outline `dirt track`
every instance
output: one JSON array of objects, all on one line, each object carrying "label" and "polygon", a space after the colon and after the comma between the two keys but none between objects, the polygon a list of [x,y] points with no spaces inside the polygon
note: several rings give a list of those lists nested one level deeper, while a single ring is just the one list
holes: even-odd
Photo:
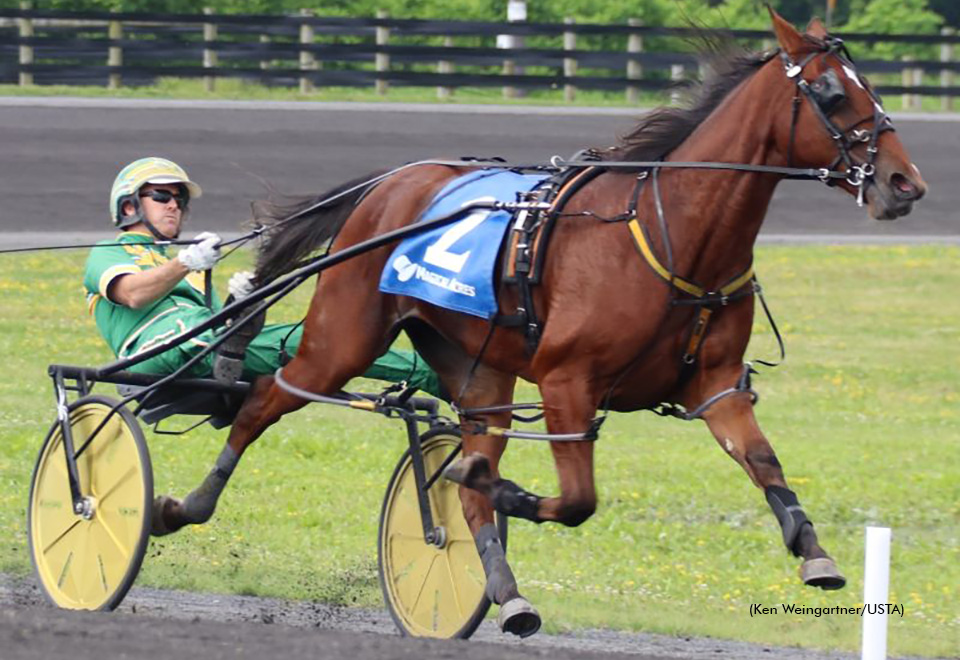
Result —
[{"label": "dirt track", "polygon": [[385,611],[335,607],[324,604],[134,588],[116,613],[77,613],[53,609],[45,603],[32,580],[13,579],[0,575],[0,660],[26,660],[68,657],[72,660],[99,660],[117,657],[142,657],[160,660],[199,657],[214,660],[222,658],[260,658],[324,660],[343,657],[383,660],[397,658],[457,658],[461,660],[504,660],[546,658],[553,660],[630,659],[801,660],[853,659],[853,654],[823,653],[715,640],[590,630],[576,635],[537,635],[522,642],[502,636],[488,620],[470,642],[445,642],[399,638],[390,617]]}]

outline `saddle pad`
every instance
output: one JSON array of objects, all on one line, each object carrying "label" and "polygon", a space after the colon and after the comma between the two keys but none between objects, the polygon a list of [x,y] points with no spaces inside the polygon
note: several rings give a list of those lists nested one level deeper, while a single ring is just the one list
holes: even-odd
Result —
[{"label": "saddle pad", "polygon": [[454,179],[440,191],[417,221],[428,221],[464,209],[447,224],[403,240],[395,249],[383,270],[379,287],[382,292],[413,297],[444,308],[490,319],[498,310],[494,287],[494,269],[500,247],[513,215],[506,211],[464,208],[476,201],[516,201],[519,193],[531,191],[548,175],[526,175],[507,170],[481,170]]}]

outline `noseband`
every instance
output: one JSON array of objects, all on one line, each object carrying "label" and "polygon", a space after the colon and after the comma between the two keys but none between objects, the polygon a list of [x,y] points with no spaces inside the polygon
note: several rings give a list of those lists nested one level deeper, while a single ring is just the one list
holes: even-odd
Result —
[{"label": "noseband", "polygon": [[[790,140],[788,150],[788,167],[792,165],[792,159],[799,109],[803,97],[808,100],[812,109],[834,142],[839,156],[825,169],[833,171],[843,163],[847,175],[844,181],[857,189],[857,205],[863,207],[865,189],[868,184],[874,181],[876,156],[878,152],[877,144],[881,133],[895,130],[889,117],[883,109],[878,97],[863,81],[855,70],[852,59],[841,39],[828,36],[824,50],[811,53],[798,63],[793,62],[785,51],[780,53],[787,77],[795,81],[796,89],[793,101]],[[867,93],[873,102],[874,110],[873,115],[864,117],[845,128],[840,128],[829,116],[837,100],[836,96],[826,98],[814,85],[830,87],[830,78],[810,84],[801,75],[805,67],[816,57],[824,59],[831,55],[839,61],[845,72],[852,79]],[[858,145],[866,142],[867,160],[858,163],[850,153]],[[823,181],[828,185],[835,186],[838,180],[824,177]],[[873,122],[872,130],[859,128],[869,121]]]}]

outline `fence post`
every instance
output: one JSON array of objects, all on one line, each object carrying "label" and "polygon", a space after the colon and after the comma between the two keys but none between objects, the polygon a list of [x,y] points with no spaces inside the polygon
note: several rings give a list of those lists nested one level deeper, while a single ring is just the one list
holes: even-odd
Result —
[{"label": "fence post", "polygon": [[[903,86],[909,88],[917,85],[915,73],[917,70],[906,65],[902,70],[901,78]],[[920,100],[918,95],[905,92],[902,96],[902,105],[904,110],[915,109],[920,106]],[[907,55],[903,57],[904,65],[914,61],[915,57]]]},{"label": "fence post", "polygon": [[[447,60],[440,60],[438,63],[438,74],[449,74],[453,73],[453,66],[451,61]],[[446,100],[452,97],[452,87],[443,85],[445,86],[438,86],[437,91],[438,99]],[[453,46],[453,39],[449,36],[443,38],[443,48],[449,48]]]},{"label": "fence post", "polygon": [[[107,63],[108,67],[122,67],[123,63],[123,56],[122,47],[118,45],[116,46],[111,45],[108,49],[108,54]],[[115,20],[111,20],[108,24],[108,37],[110,41],[118,41],[123,39],[123,31],[122,22]],[[122,74],[118,71],[111,71],[108,76],[108,88],[114,90],[120,88],[122,84]]]},{"label": "fence post", "polygon": [[[507,23],[525,22],[527,18],[527,9],[526,0],[507,0]],[[511,34],[497,34],[495,47],[509,51],[524,47],[525,41],[524,37]],[[523,68],[516,65],[515,61],[511,58],[503,60],[502,75],[511,76],[524,73]],[[524,90],[508,84],[502,88],[503,98],[517,98],[525,95]]]},{"label": "fence post", "polygon": [[[627,50],[629,54],[636,54],[643,52],[643,40],[642,35],[632,32],[628,35]],[[628,59],[627,64],[627,78],[631,80],[640,80],[643,76],[643,67],[639,60],[632,59]],[[638,104],[640,95],[640,87],[633,85],[628,85],[626,91],[626,99],[629,104]],[[642,26],[642,21],[638,19],[628,19],[628,25],[631,27],[638,27]]]},{"label": "fence post", "polygon": [[[570,30],[563,32],[563,47],[565,54],[571,54],[576,48],[576,32]],[[572,78],[576,76],[577,72],[577,59],[574,57],[564,57],[563,62],[563,74],[565,78]],[[564,84],[564,97],[565,101],[570,102],[574,101],[576,96],[576,86],[570,82]],[[564,24],[571,25],[575,23],[575,19],[568,17],[564,19]]]},{"label": "fence post", "polygon": [[[307,50],[301,50],[299,54],[299,61],[301,73],[299,80],[299,90],[301,94],[308,94],[314,92],[314,85],[312,80],[308,76],[302,74],[316,69],[316,59],[313,53]],[[313,26],[305,22],[300,24],[300,32],[299,36],[301,45],[314,45],[315,34]],[[303,17],[311,17],[314,13],[309,9],[301,9],[299,14]]]},{"label": "fence post", "polygon": [[[915,87],[923,87],[923,68],[914,68],[912,71],[912,80],[911,84]],[[922,94],[914,94],[914,109],[918,110],[922,110],[922,101],[923,97]]]},{"label": "fence post", "polygon": [[[375,69],[378,74],[388,72],[390,68],[390,58],[389,54],[377,51],[375,58]],[[376,29],[376,46],[388,46],[390,35],[390,28],[378,26]],[[388,93],[389,84],[386,79],[378,75],[375,84],[376,93],[379,95],[384,95]],[[379,19],[385,19],[389,17],[389,13],[384,10],[378,10],[375,16]]]},{"label": "fence post", "polygon": [[[218,29],[216,23],[203,23],[203,36],[205,47],[203,50],[203,66],[206,70],[218,67],[218,53],[213,49],[206,46],[215,42],[218,36]],[[204,78],[204,87],[207,92],[214,92],[216,77],[212,75],[206,75]],[[208,7],[203,7],[203,14],[209,16],[214,15],[215,9]]]},{"label": "fence post", "polygon": [[[271,60],[261,60],[259,65],[261,70],[267,70],[271,68]],[[268,35],[260,35],[259,40],[260,44],[266,45],[271,43],[271,37]]]},{"label": "fence post", "polygon": [[[953,44],[948,42],[941,44],[940,55],[940,59],[942,63],[950,63],[953,59]],[[943,69],[940,73],[940,86],[946,88],[952,86],[953,82],[953,72],[949,70]],[[947,111],[952,111],[953,105],[953,96],[941,96],[941,109]],[[941,31],[941,35],[945,37],[951,37],[955,34],[955,30],[946,26]]]},{"label": "fence post", "polygon": [[[682,64],[672,64],[670,68],[670,77],[672,82],[679,82],[683,79],[685,71],[685,66]],[[678,91],[673,91],[671,94],[671,103],[676,104],[680,102],[680,95]]]},{"label": "fence post", "polygon": [[[34,29],[33,20],[29,18],[18,18],[19,30],[19,35],[21,39],[32,38],[34,35]],[[22,45],[19,48],[19,65],[22,67],[34,64],[34,51],[32,46]],[[20,86],[34,85],[34,77],[32,72],[28,72],[21,69],[18,77]],[[20,9],[25,11],[32,9],[32,2],[24,0],[20,4]]]}]

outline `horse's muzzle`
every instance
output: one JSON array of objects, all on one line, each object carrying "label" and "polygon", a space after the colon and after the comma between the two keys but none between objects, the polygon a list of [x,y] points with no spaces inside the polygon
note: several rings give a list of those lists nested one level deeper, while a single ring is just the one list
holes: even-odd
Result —
[{"label": "horse's muzzle", "polygon": [[866,184],[865,195],[870,216],[878,220],[892,220],[909,214],[912,210],[913,204],[924,196],[927,191],[927,186],[919,176],[914,180],[899,172],[895,172],[884,180],[879,176]]}]

